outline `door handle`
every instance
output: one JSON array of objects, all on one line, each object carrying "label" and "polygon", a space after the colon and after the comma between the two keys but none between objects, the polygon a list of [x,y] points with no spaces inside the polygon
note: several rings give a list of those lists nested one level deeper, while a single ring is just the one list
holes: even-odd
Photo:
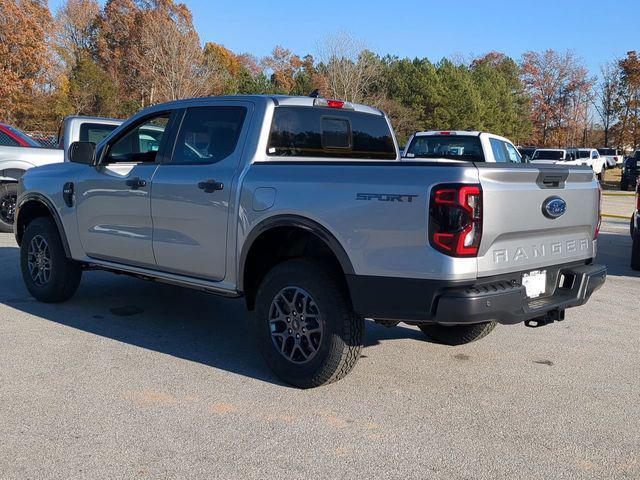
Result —
[{"label": "door handle", "polygon": [[141,179],[138,177],[134,177],[134,178],[126,180],[125,184],[135,190],[139,188],[146,187],[147,183],[146,180]]},{"label": "door handle", "polygon": [[224,185],[222,182],[218,182],[212,179],[202,181],[197,184],[198,188],[205,191],[205,193],[212,193],[215,191],[224,189]]}]

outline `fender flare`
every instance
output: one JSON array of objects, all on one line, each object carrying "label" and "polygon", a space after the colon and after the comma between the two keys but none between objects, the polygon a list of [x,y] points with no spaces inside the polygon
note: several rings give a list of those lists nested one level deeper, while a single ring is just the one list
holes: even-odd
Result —
[{"label": "fender flare", "polygon": [[[42,194],[35,192],[30,192],[18,198],[16,206],[15,217],[15,225],[17,225],[19,221],[21,209],[28,203],[35,202],[39,203],[45,207],[49,212],[55,223],[58,230],[65,254],[66,257],[70,259],[72,258],[67,237],[59,214],[56,209],[52,201]],[[22,233],[14,226],[15,237],[18,244],[21,244]]]},{"label": "fender flare", "polygon": [[326,243],[337,259],[345,275],[353,275],[354,271],[353,266],[345,250],[341,244],[329,230],[317,222],[306,217],[290,214],[274,215],[266,219],[255,225],[246,238],[243,245],[238,266],[237,279],[238,277],[237,287],[240,292],[244,292],[244,272],[248,255],[255,241],[264,233],[274,228],[283,227],[295,227],[310,232],[318,238]]}]

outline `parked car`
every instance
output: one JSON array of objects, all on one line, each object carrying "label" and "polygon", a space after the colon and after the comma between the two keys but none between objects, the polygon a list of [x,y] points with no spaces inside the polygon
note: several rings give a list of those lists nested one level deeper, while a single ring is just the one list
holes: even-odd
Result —
[{"label": "parked car", "polygon": [[611,148],[598,148],[598,152],[601,156],[605,156],[607,168],[613,168],[623,163],[624,157],[622,153],[619,149]]},{"label": "parked car", "polygon": [[0,123],[0,147],[6,146],[23,147],[32,147],[36,148],[41,146],[39,143],[20,130],[12,126]]},{"label": "parked car", "polygon": [[630,232],[632,237],[631,268],[634,270],[640,270],[640,183],[636,187],[636,202],[635,211],[632,216],[630,224]]},{"label": "parked car", "polygon": [[[605,282],[606,267],[594,264],[599,222],[599,187],[589,168],[483,163],[475,152],[474,162],[428,160],[401,161],[388,117],[378,109],[337,100],[282,96],[229,96],[177,101],[142,110],[97,145],[79,141],[70,147],[70,162],[30,170],[21,179],[15,229],[24,281],[30,293],[41,302],[67,301],[77,289],[84,269],[103,269],[233,297],[243,296],[252,315],[251,333],[268,365],[282,380],[300,387],[315,387],[344,377],[359,360],[365,317],[390,326],[402,321],[418,326],[435,342],[461,345],[485,337],[498,323],[537,326],[563,319],[565,309],[583,304]],[[142,139],[149,125],[162,132],[155,146]]]},{"label": "parked car", "polygon": [[[76,140],[99,142],[121,124],[121,120],[90,117],[71,116],[65,118],[61,123],[58,136],[58,148],[54,149],[40,148],[39,144],[33,140],[27,145],[29,137],[23,134],[23,143],[0,146],[0,232],[8,232],[12,231],[17,193],[17,182],[28,169],[35,167],[64,161],[70,144]],[[0,132],[0,139],[3,138]]]},{"label": "parked car", "polygon": [[638,177],[640,176],[640,150],[636,150],[633,156],[625,159],[622,169],[620,183],[620,190],[625,191],[634,189],[638,181]]},{"label": "parked car", "polygon": [[485,132],[469,131],[425,131],[417,132],[411,136],[402,155],[405,160],[429,159],[500,163],[522,163],[522,158],[514,145],[506,138]]}]

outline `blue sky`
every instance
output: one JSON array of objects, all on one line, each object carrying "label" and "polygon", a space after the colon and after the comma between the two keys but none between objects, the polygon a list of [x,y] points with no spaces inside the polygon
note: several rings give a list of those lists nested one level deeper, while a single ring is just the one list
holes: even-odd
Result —
[{"label": "blue sky", "polygon": [[[342,30],[350,32],[377,53],[413,57],[426,57],[434,61],[454,55],[477,55],[493,50],[501,51],[517,59],[527,50],[572,49],[583,58],[588,68],[596,75],[602,63],[623,55],[630,49],[640,50],[640,0],[535,0],[525,1],[489,0],[483,1],[383,0],[324,0],[316,2],[286,0],[278,1],[237,0],[183,0],[193,12],[195,25],[203,42],[215,41],[238,53],[248,52],[258,56],[268,55],[275,44],[281,44],[298,54],[315,53],[317,42],[327,35]],[[50,0],[50,7],[55,10],[62,0]]]}]

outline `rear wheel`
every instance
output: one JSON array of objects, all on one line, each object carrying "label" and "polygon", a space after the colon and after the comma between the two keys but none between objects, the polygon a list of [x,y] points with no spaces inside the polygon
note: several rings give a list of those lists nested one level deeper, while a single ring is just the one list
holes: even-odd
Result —
[{"label": "rear wheel", "polygon": [[490,333],[496,327],[496,322],[481,323],[466,325],[455,325],[451,326],[427,324],[418,326],[422,332],[430,339],[437,343],[454,346],[466,344],[481,339]]},{"label": "rear wheel", "polygon": [[631,268],[634,270],[640,270],[640,231],[634,231],[633,238],[631,257]]},{"label": "rear wheel", "polygon": [[308,260],[289,260],[274,267],[265,277],[258,291],[253,319],[253,328],[259,349],[266,362],[278,377],[288,383],[301,388],[315,387],[335,381],[347,375],[355,365],[360,355],[364,325],[364,319],[355,313],[345,292],[345,288],[337,273],[316,262]]},{"label": "rear wheel", "polygon": [[13,227],[16,203],[17,199],[17,184],[11,183],[4,184],[0,184],[0,232],[8,233],[13,231]]},{"label": "rear wheel", "polygon": [[31,295],[40,301],[50,303],[62,302],[70,298],[78,288],[81,279],[82,271],[79,264],[67,258],[56,226],[53,220],[47,217],[42,217],[34,220],[28,225],[21,241],[20,252],[21,269],[24,282]]}]

